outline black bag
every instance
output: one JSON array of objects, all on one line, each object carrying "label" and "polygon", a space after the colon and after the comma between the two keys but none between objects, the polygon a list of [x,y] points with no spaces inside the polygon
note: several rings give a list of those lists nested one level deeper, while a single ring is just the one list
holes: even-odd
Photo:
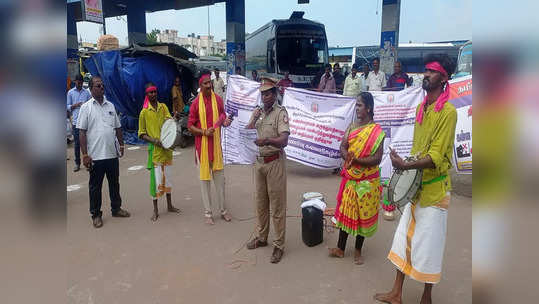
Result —
[{"label": "black bag", "polygon": [[323,239],[323,212],[315,207],[310,206],[302,208],[302,237],[303,241],[307,246],[311,247],[322,243]]}]

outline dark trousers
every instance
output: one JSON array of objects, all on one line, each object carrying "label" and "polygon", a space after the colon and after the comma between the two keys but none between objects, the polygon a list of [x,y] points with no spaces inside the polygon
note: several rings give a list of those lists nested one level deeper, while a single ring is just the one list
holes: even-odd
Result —
[{"label": "dark trousers", "polygon": [[93,218],[102,216],[101,208],[102,202],[102,187],[105,174],[107,178],[109,187],[109,194],[111,202],[111,210],[113,214],[120,209],[121,205],[119,178],[119,161],[117,157],[112,159],[109,159],[93,161],[92,168],[90,171],[89,190],[90,204],[90,212]]},{"label": "dark trousers", "polygon": [[[347,237],[348,239],[348,233],[342,230],[341,229],[339,233],[338,248],[344,251],[346,247]],[[360,235],[356,235],[355,249],[361,250],[363,245],[364,239],[364,237]]]},{"label": "dark trousers", "polygon": [[79,133],[79,129],[77,129],[75,125],[72,125],[72,131],[74,139],[74,144],[75,164],[79,166],[80,166],[81,162],[80,153],[80,144]]}]

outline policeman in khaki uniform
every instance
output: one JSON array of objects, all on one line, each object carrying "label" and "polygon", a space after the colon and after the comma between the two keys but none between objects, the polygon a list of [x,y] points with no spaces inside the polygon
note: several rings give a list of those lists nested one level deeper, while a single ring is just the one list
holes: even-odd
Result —
[{"label": "policeman in khaki uniform", "polygon": [[260,88],[263,104],[263,109],[258,108],[254,111],[249,123],[245,128],[257,130],[257,139],[255,143],[259,148],[259,154],[256,159],[255,168],[256,204],[258,219],[258,236],[246,244],[248,249],[253,249],[266,246],[269,232],[269,215],[271,206],[275,236],[273,243],[274,249],[270,261],[277,264],[282,258],[285,238],[286,218],[286,169],[285,164],[286,160],[284,148],[287,144],[290,131],[287,110],[277,103],[277,90],[276,81],[269,78],[262,78],[262,83]]}]

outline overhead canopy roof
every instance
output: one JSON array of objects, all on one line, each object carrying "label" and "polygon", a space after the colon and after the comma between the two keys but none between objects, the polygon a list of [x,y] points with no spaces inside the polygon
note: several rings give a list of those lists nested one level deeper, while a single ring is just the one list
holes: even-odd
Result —
[{"label": "overhead canopy roof", "polygon": [[[198,7],[210,5],[221,2],[225,2],[227,0],[153,0],[149,1],[143,1],[144,10],[147,12],[153,12],[173,9],[178,10]],[[130,1],[128,0],[102,0],[103,10],[105,18],[127,15],[127,7]],[[67,0],[67,5],[75,5],[75,17],[76,21],[82,21],[81,4],[81,0]]]}]

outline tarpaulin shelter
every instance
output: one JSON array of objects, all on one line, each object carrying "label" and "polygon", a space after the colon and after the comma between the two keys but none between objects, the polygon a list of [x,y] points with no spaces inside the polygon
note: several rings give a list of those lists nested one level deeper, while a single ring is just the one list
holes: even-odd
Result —
[{"label": "tarpaulin shelter", "polygon": [[[196,66],[185,58],[179,58],[159,53],[145,47],[135,45],[130,47],[118,50],[103,51],[94,54],[83,62],[86,68],[92,75],[99,75],[102,79],[105,86],[105,95],[108,100],[113,103],[120,115],[121,123],[125,133],[132,134],[138,132],[138,117],[143,105],[145,85],[150,81],[158,87],[158,100],[168,106],[172,111],[171,96],[171,90],[175,76],[180,75],[182,82],[182,89],[185,101],[189,100],[195,86],[197,70]],[[140,143],[136,138],[128,135],[126,139],[126,143]],[[186,49],[186,57],[192,57]]]}]

